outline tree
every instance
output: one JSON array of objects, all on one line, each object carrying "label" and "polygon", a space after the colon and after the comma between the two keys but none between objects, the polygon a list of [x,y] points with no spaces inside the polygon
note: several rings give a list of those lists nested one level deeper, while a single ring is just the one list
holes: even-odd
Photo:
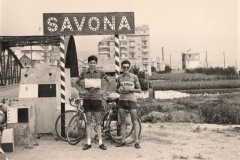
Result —
[{"label": "tree", "polygon": [[151,67],[151,72],[156,72],[156,67],[152,66]]},{"label": "tree", "polygon": [[170,66],[166,65],[165,68],[165,73],[171,72],[171,70],[172,70]]},{"label": "tree", "polygon": [[141,88],[142,91],[147,91],[149,87],[149,80],[145,72],[141,71],[140,70],[138,67],[135,66],[131,68],[130,72],[137,75],[138,76]]}]

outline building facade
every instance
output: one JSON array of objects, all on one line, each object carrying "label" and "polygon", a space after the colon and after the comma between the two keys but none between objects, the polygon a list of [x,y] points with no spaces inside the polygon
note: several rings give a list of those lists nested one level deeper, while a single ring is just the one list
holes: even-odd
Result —
[{"label": "building facade", "polygon": [[[150,49],[150,40],[149,27],[146,25],[141,25],[143,26],[139,26],[135,27],[135,34],[121,35],[119,35],[120,46],[120,62],[126,59],[127,59],[131,62],[132,66],[136,66],[149,75],[151,75],[151,70]],[[115,61],[114,57],[115,53],[115,43],[114,38],[113,36],[109,36],[98,43],[98,54],[99,60],[98,65],[103,67],[104,70],[108,71],[115,71]]]},{"label": "building facade", "polygon": [[200,62],[200,58],[199,53],[182,53],[182,69],[191,69],[199,67]]}]

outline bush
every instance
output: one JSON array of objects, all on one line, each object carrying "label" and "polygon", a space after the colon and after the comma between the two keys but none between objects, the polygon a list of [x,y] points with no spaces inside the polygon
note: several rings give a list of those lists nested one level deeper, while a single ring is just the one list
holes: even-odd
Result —
[{"label": "bush", "polygon": [[156,72],[156,67],[152,66],[151,67],[151,72]]},{"label": "bush", "polygon": [[239,94],[232,94],[220,95],[216,97],[209,98],[204,96],[183,98],[181,99],[164,100],[152,99],[138,99],[138,103],[139,110],[138,114],[144,122],[154,122],[158,121],[165,122],[175,122],[202,123],[225,124],[240,124],[240,104],[238,100]]},{"label": "bush", "polygon": [[226,124],[239,124],[240,122],[240,109],[239,104],[234,104],[230,105],[226,103],[224,99],[221,99],[216,101],[204,104],[201,106],[200,107],[200,111],[204,120],[205,123],[209,123]]},{"label": "bush", "polygon": [[201,67],[193,69],[186,69],[185,72],[188,73],[200,73],[208,75],[216,75],[227,76],[227,79],[236,79],[238,78],[238,74],[236,69],[237,68],[233,67],[228,66],[227,68],[218,67],[212,68],[214,67],[207,68],[203,68]]}]

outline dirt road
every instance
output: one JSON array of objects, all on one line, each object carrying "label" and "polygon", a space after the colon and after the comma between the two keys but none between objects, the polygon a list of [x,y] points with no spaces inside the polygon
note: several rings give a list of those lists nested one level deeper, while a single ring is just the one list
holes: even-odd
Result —
[{"label": "dirt road", "polygon": [[201,124],[177,123],[158,123],[154,124],[148,123],[143,124],[143,130],[141,140],[141,149],[135,149],[133,145],[127,146],[120,148],[116,148],[114,144],[108,140],[109,141],[104,141],[109,150],[104,151],[99,149],[97,144],[93,143],[92,148],[86,151],[82,151],[82,146],[86,140],[81,141],[80,143],[74,146],[69,145],[67,142],[60,141],[56,141],[50,136],[45,136],[38,140],[39,146],[30,149],[16,148],[15,153],[7,153],[7,157],[11,160],[77,160],[81,159],[86,160],[93,160],[97,159],[106,160],[126,160],[130,159],[149,160],[157,160],[164,159],[168,160],[177,159],[186,159],[193,160],[191,159],[232,160],[240,160],[240,126]]}]

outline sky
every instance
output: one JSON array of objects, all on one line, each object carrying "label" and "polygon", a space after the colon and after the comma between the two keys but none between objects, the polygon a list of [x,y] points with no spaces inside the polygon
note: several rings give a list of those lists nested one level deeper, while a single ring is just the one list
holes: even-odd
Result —
[{"label": "sky", "polygon": [[[135,25],[147,24],[150,29],[150,35],[151,57],[162,56],[162,46],[164,49],[164,58],[166,63],[176,67],[181,65],[181,53],[190,50],[194,52],[200,53],[200,64],[203,65],[207,54],[208,62],[210,66],[219,66],[223,67],[224,63],[224,54],[225,56],[225,66],[240,66],[240,62],[239,43],[238,39],[239,35],[239,5],[237,0],[148,0],[97,0],[40,0],[0,0],[0,35],[5,36],[43,35],[43,13],[70,13],[103,12],[134,12],[135,21]],[[86,52],[90,54],[97,54],[97,43],[105,36],[74,36],[78,53]],[[80,58],[85,58],[87,54],[79,54]]]}]

